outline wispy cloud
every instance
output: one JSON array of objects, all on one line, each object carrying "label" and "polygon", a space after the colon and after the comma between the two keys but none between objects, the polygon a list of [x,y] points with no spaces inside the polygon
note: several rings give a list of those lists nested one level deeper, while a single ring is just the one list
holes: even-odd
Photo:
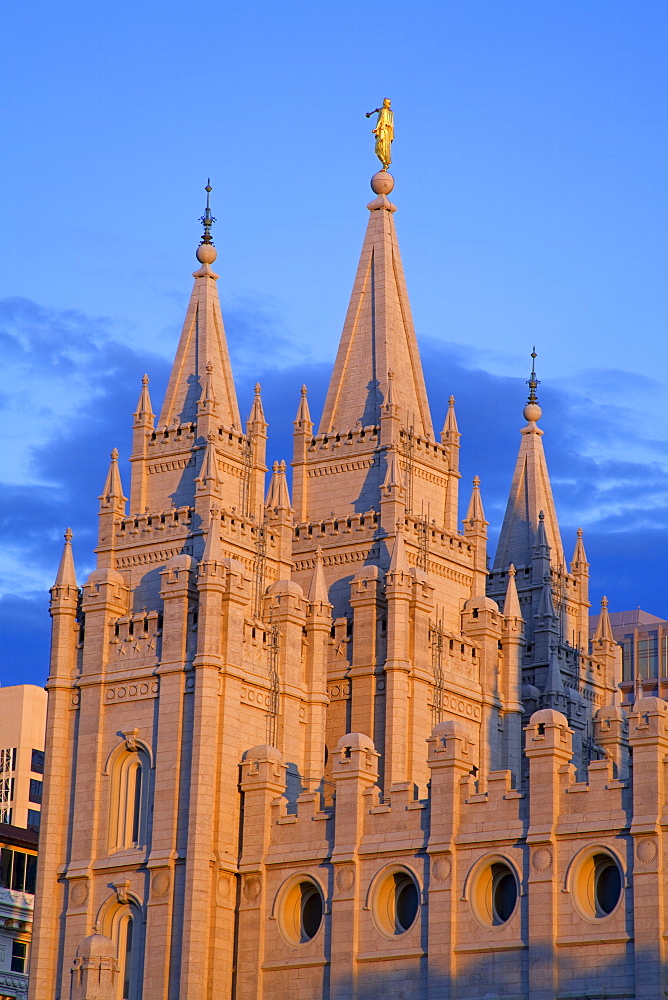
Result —
[{"label": "wispy cloud", "polygon": [[[2,681],[9,684],[45,676],[48,652],[47,592],[58,564],[64,527],[74,527],[77,568],[81,579],[93,568],[97,503],[112,446],[118,446],[123,460],[129,455],[131,419],[143,371],[149,371],[154,408],[158,410],[170,368],[165,358],[135,350],[109,320],[47,309],[22,298],[0,302],[0,345],[6,360],[0,409],[6,427],[16,427],[16,434],[5,435],[0,494],[0,607],[12,665]],[[605,591],[615,608],[641,604],[654,613],[668,612],[668,591],[663,564],[668,538],[668,443],[647,414],[647,400],[666,390],[651,379],[613,370],[599,369],[580,373],[567,383],[541,384],[544,440],[567,556],[573,546],[575,527],[583,524],[592,570],[592,600]],[[462,508],[474,473],[480,475],[493,545],[502,517],[517,452],[526,390],[523,379],[486,372],[483,357],[472,355],[464,345],[429,342],[421,346],[436,430],[440,431],[451,392],[455,395],[462,440]],[[301,357],[280,319],[272,314],[270,303],[247,302],[228,310],[225,318],[242,413],[250,408],[255,380],[260,379],[269,427],[268,460],[292,457],[292,424],[303,382],[308,385],[312,415],[317,424],[332,367]]]}]

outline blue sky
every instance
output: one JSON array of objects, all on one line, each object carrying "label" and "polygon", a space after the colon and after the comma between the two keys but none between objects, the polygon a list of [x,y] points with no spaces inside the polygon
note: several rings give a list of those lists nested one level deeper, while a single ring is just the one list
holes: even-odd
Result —
[{"label": "blue sky", "polygon": [[206,177],[212,177],[219,283],[243,411],[249,407],[256,378],[265,386],[272,457],[289,457],[289,428],[302,380],[321,398],[337,344],[366,220],[369,175],[377,168],[365,113],[390,95],[396,114],[394,157],[396,220],[437,426],[450,391],[457,395],[465,477],[480,474],[492,532],[498,531],[517,446],[529,351],[537,344],[546,445],[567,552],[579,523],[585,528],[594,600],[607,591],[613,610],[636,606],[668,617],[668,587],[663,566],[668,536],[667,157],[665,114],[667,4],[617,0],[485,0],[384,5],[232,2],[201,7],[179,2],[47,3],[38,0],[3,11],[0,120],[6,153],[0,160],[3,224],[0,228],[0,341],[3,357],[0,413],[3,417],[0,591],[4,657],[1,683],[44,682],[48,652],[47,598],[66,525],[73,525],[80,576],[92,569],[96,504],[111,446],[128,458],[130,416],[144,369],[151,374],[155,403],[164,384],[189,294]]}]

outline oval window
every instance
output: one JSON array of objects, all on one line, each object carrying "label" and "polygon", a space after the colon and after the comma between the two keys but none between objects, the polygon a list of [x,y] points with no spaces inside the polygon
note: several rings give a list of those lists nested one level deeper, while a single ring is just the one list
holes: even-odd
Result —
[{"label": "oval window", "polygon": [[595,878],[595,894],[597,907],[602,915],[607,915],[613,911],[616,906],[621,894],[621,874],[617,865],[611,857],[599,854],[595,859],[596,863]]},{"label": "oval window", "polygon": [[319,890],[313,883],[304,882],[300,884],[301,930],[301,941],[311,940],[317,933],[321,925],[323,914],[323,901]]},{"label": "oval window", "polygon": [[518,884],[516,875],[510,865],[502,861],[495,861],[480,870],[474,882],[472,901],[475,913],[480,921],[487,926],[498,926],[506,923],[512,916],[516,908],[518,896]]},{"label": "oval window", "polygon": [[283,895],[279,908],[279,926],[283,935],[290,944],[294,945],[306,943],[314,938],[322,925],[324,909],[322,893],[319,887],[315,882],[308,879],[297,879],[288,884],[287,888]]},{"label": "oval window", "polygon": [[589,919],[601,919],[611,914],[620,900],[622,892],[622,874],[618,863],[612,855],[601,851],[587,855],[581,860],[576,869],[573,881],[574,900],[582,915]]},{"label": "oval window", "polygon": [[372,910],[376,924],[384,934],[393,936],[403,934],[413,926],[417,917],[419,908],[419,889],[414,876],[405,869],[395,869],[385,873],[378,882],[373,893]]},{"label": "oval window", "polygon": [[505,865],[498,863],[492,866],[493,871],[492,888],[492,904],[495,922],[499,924],[504,923],[511,917],[514,911],[517,899],[517,883],[513,872]]}]

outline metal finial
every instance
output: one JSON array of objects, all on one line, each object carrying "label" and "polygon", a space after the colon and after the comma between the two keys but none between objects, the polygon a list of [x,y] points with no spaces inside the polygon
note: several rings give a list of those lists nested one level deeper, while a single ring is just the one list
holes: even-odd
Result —
[{"label": "metal finial", "polygon": [[211,225],[216,222],[216,218],[212,216],[210,206],[210,193],[212,190],[209,177],[205,190],[207,194],[205,213],[199,220],[203,224],[204,232],[200,244],[214,245],[211,234]]},{"label": "metal finial", "polygon": [[530,390],[528,398],[528,403],[537,403],[537,397],[536,390],[541,381],[536,378],[535,367],[535,361],[537,354],[534,346],[531,354],[532,362],[532,369],[530,379],[526,381]]}]

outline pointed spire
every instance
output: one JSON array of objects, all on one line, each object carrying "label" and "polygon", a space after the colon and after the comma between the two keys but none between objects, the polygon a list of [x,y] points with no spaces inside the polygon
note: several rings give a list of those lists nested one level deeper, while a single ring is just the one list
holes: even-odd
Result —
[{"label": "pointed spire", "polygon": [[71,528],[68,527],[63,535],[65,540],[59,566],[53,587],[66,587],[77,588],[76,574],[71,543],[73,535]]},{"label": "pointed spire", "polygon": [[473,487],[466,517],[464,522],[467,527],[472,527],[477,524],[488,525],[485,519],[480,490],[480,478],[476,475],[473,480]]},{"label": "pointed spire", "polygon": [[523,618],[516,583],[516,572],[515,567],[511,564],[508,570],[508,581],[503,610],[503,614],[505,618]]},{"label": "pointed spire", "polygon": [[407,557],[402,527],[398,522],[389,569],[389,573],[402,573],[407,574],[410,569]]},{"label": "pointed spire", "polygon": [[[202,398],[206,375],[210,375],[210,384],[207,392],[217,401],[219,418],[224,427],[241,427],[241,423],[216,283],[218,276],[211,268],[218,255],[211,239],[210,228],[214,221],[209,204],[210,184],[207,184],[207,207],[203,217],[204,235],[195,255],[202,266],[194,273],[195,281],[159,420],[159,426],[164,427],[196,420],[198,399]],[[211,365],[211,371],[207,372],[207,365]]]},{"label": "pointed spire", "polygon": [[307,599],[310,604],[325,604],[329,603],[329,597],[324,573],[322,548],[319,545],[316,550],[314,568],[309,587]]},{"label": "pointed spire", "polygon": [[601,609],[599,619],[594,636],[594,642],[599,644],[606,643],[614,644],[616,641],[613,633],[608,610],[608,602],[607,597],[603,596],[601,600]]},{"label": "pointed spire", "polygon": [[587,560],[586,554],[583,541],[583,530],[581,527],[577,529],[577,538],[572,561],[571,562],[571,571],[574,575],[579,574],[584,574],[588,572],[589,564]]},{"label": "pointed spire", "polygon": [[282,459],[280,463],[275,461],[272,467],[272,475],[269,486],[265,503],[265,507],[274,510],[292,510],[286,476],[286,463]]},{"label": "pointed spire", "polygon": [[554,642],[550,644],[550,650],[549,663],[544,690],[546,694],[550,694],[555,695],[564,694],[565,690],[558,657],[558,644]]},{"label": "pointed spire", "polygon": [[261,399],[261,387],[259,381],[254,388],[254,397],[253,402],[246,426],[249,430],[254,427],[261,425],[266,428],[266,422]]},{"label": "pointed spire", "polygon": [[213,564],[221,566],[224,558],[221,542],[219,512],[217,508],[212,508],[210,512],[211,516],[207,533],[205,545],[200,565],[209,564]]},{"label": "pointed spire", "polygon": [[416,436],[433,440],[434,436],[422,369],[392,213],[394,208],[383,195],[370,205],[370,216],[336,360],[318,433],[330,433],[333,429],[346,432],[359,424],[366,426],[379,424],[382,406],[388,395],[388,370],[397,373],[392,393],[401,421],[407,426],[412,422]]},{"label": "pointed spire", "polygon": [[144,425],[153,426],[154,418],[148,386],[149,384],[149,376],[145,373],[142,378],[142,386],[136,410],[134,414],[134,425],[139,426]]},{"label": "pointed spire", "polygon": [[387,458],[387,468],[383,486],[386,491],[395,489],[403,492],[403,475],[401,469],[399,457],[397,450],[393,447],[388,451]]},{"label": "pointed spire", "polygon": [[455,397],[451,395],[448,401],[448,409],[441,434],[441,444],[458,444],[461,437],[458,427],[455,410]]},{"label": "pointed spire", "polygon": [[217,455],[215,445],[215,439],[213,434],[209,434],[199,474],[196,478],[196,481],[200,490],[210,489],[217,491],[220,484]]},{"label": "pointed spire", "polygon": [[[494,563],[493,572],[505,569],[511,562],[517,566],[529,566],[538,530],[538,511],[544,511],[544,528],[546,543],[550,546],[552,565],[561,570],[565,564],[563,549],[542,441],[543,431],[536,425],[543,412],[537,402],[536,392],[539,381],[536,376],[534,363],[528,384],[530,389],[527,403],[523,410],[527,425],[521,430],[522,438]],[[535,348],[531,356],[535,363]]]},{"label": "pointed spire", "polygon": [[300,402],[295,419],[293,423],[295,431],[301,430],[308,434],[312,432],[313,425],[308,404],[307,394],[308,390],[306,385],[302,385],[301,390]]},{"label": "pointed spire", "polygon": [[110,459],[110,463],[102,494],[98,497],[101,508],[106,508],[110,507],[119,510],[124,510],[124,506],[127,499],[124,495],[123,492],[118,462],[119,451],[115,448],[111,451]]},{"label": "pointed spire", "polygon": [[213,383],[213,365],[210,363],[206,363],[205,372],[202,382],[202,389],[201,394],[197,403],[197,408],[199,412],[208,411],[215,411],[217,404]]},{"label": "pointed spire", "polygon": [[547,572],[544,577],[538,610],[536,618],[543,621],[550,619],[547,623],[547,628],[556,621],[557,617],[554,605],[552,583],[550,572]]},{"label": "pointed spire", "polygon": [[535,539],[532,552],[532,557],[543,558],[549,558],[551,547],[548,541],[545,522],[545,512],[541,509],[538,514],[538,522],[535,535]]}]

